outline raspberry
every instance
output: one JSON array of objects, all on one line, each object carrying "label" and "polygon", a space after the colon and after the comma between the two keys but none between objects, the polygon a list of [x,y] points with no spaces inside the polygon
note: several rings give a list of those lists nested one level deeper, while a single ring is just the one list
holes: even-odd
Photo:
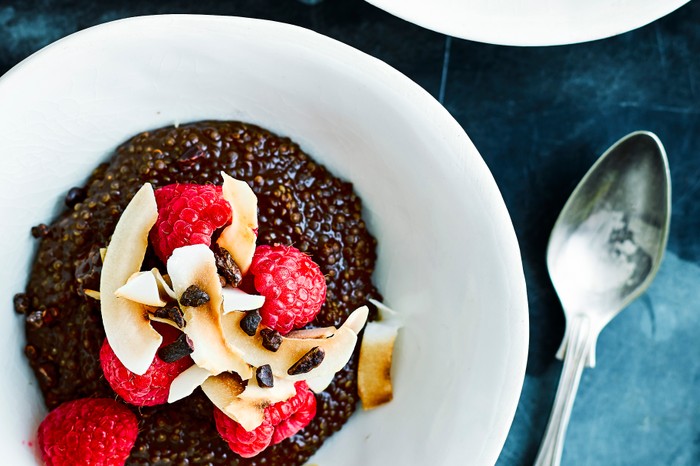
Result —
[{"label": "raspberry", "polygon": [[309,424],[316,414],[316,399],[314,394],[310,390],[305,382],[302,381],[295,384],[296,392],[295,396],[286,401],[277,403],[268,408],[266,412],[270,416],[270,421],[275,427],[274,433],[272,438],[271,445],[276,444],[294,435]]},{"label": "raspberry", "polygon": [[[166,403],[172,381],[182,372],[194,363],[189,356],[170,363],[166,363],[157,354],[148,370],[142,375],[137,375],[127,369],[117,357],[105,338],[100,353],[100,361],[105,377],[112,388],[122,399],[135,406],[152,406]],[[161,347],[166,345],[166,337]]]},{"label": "raspberry", "polygon": [[274,428],[270,423],[269,419],[266,415],[262,425],[250,432],[246,431],[242,426],[215,407],[214,410],[214,418],[217,429],[222,438],[227,442],[232,451],[244,458],[249,458],[255,456],[266,448],[270,443],[274,432]]},{"label": "raspberry", "polygon": [[84,398],[64,403],[49,413],[41,423],[38,430],[38,444],[44,461],[47,466],[69,466],[80,465],[103,466],[123,466],[135,443],[138,432],[138,422],[136,416],[125,406],[111,399]]},{"label": "raspberry", "polygon": [[308,425],[316,413],[316,398],[304,381],[295,383],[296,394],[288,400],[274,404],[266,409],[263,423],[251,432],[246,431],[243,427],[218,409],[214,407],[214,416],[217,429],[222,438],[227,441],[231,450],[245,458],[249,458],[255,456],[269,446],[276,444],[287,438],[292,436]]},{"label": "raspberry", "polygon": [[221,187],[212,185],[182,184],[172,184],[160,188],[155,191],[155,195],[158,211],[158,217],[155,224],[150,233],[150,239],[159,258],[165,263],[176,248],[188,245],[201,244],[211,245],[211,237],[216,230],[230,223],[232,216],[231,205],[223,198]]},{"label": "raspberry", "polygon": [[259,246],[256,250],[249,270],[254,276],[254,285],[258,292],[265,296],[265,303],[260,310],[263,325],[285,334],[295,328],[301,328],[313,320],[320,310],[325,300],[326,292],[326,281],[317,264],[312,261],[309,256],[290,246],[274,245],[276,246]]}]

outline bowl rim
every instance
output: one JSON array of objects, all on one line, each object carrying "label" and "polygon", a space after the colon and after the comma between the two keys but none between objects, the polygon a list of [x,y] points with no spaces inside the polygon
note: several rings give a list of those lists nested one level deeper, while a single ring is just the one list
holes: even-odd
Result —
[{"label": "bowl rim", "polygon": [[517,238],[510,216],[491,172],[464,130],[446,109],[428,92],[401,72],[379,59],[337,40],[303,27],[271,20],[233,16],[180,14],[138,16],[120,19],[96,25],[71,34],[51,43],[27,57],[0,77],[0,103],[11,92],[12,84],[26,72],[52,54],[84,43],[120,28],[143,27],[158,21],[173,21],[188,24],[213,21],[226,23],[232,26],[271,28],[279,31],[289,37],[331,49],[375,78],[390,82],[392,86],[428,113],[434,124],[454,149],[453,158],[463,158],[461,149],[468,148],[470,153],[475,155],[471,161],[480,172],[481,187],[486,195],[480,200],[489,211],[493,220],[500,228],[499,258],[507,275],[508,289],[508,315],[513,317],[507,323],[508,341],[513,357],[509,362],[509,372],[513,374],[508,383],[501,387],[499,408],[503,415],[479,454],[490,464],[495,464],[504,444],[513,421],[523,386],[528,353],[529,335],[528,303],[523,265]]},{"label": "bowl rim", "polygon": [[477,5],[470,12],[451,9],[455,2],[447,0],[417,3],[413,1],[406,2],[402,0],[365,0],[369,3],[395,16],[434,31],[460,38],[484,43],[509,46],[552,46],[582,43],[612,37],[642,27],[674,11],[691,0],[670,0],[652,3],[644,9],[640,8],[635,9],[635,13],[622,14],[617,4],[604,5],[596,11],[587,4],[581,12],[561,13],[551,10],[548,3],[538,0],[533,8],[533,14],[525,17],[511,16],[504,10],[498,16],[489,14]]}]

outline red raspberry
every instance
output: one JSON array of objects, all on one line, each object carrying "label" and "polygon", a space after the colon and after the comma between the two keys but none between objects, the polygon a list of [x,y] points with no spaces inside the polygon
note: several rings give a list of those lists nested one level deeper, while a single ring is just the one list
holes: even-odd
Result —
[{"label": "red raspberry", "polygon": [[[122,399],[135,406],[152,406],[166,403],[172,381],[182,372],[194,363],[189,356],[170,363],[166,363],[157,354],[148,370],[142,375],[137,375],[127,369],[117,357],[105,338],[100,353],[100,361],[105,377],[112,388]],[[162,346],[166,344],[165,340]]]},{"label": "red raspberry", "polygon": [[274,432],[274,428],[270,423],[267,415],[262,424],[251,432],[246,431],[240,424],[232,419],[215,407],[214,410],[214,418],[217,429],[222,438],[227,442],[232,451],[244,458],[249,458],[255,456],[269,446]]},{"label": "red raspberry", "polygon": [[274,433],[272,438],[271,445],[279,443],[285,439],[294,435],[309,424],[316,414],[316,400],[315,396],[308,387],[306,383],[302,381],[295,384],[296,392],[295,396],[286,401],[277,403],[268,408],[265,413],[270,416],[270,421],[275,427]]},{"label": "red raspberry", "polygon": [[135,443],[138,432],[138,422],[136,416],[125,406],[111,399],[84,398],[64,403],[47,415],[40,425],[38,431],[38,444],[44,461],[47,466],[69,466],[80,465],[103,466],[123,466]]},{"label": "red raspberry", "polygon": [[221,187],[212,185],[182,184],[172,184],[160,188],[154,191],[158,209],[158,217],[155,224],[150,233],[150,239],[159,258],[164,262],[169,258],[173,250],[186,245],[201,244],[211,245],[211,237],[216,230],[230,223],[232,216],[231,205],[223,198]]},{"label": "red raspberry", "polygon": [[249,458],[255,456],[269,446],[276,444],[287,438],[292,436],[308,425],[316,413],[316,400],[314,395],[304,381],[295,383],[296,394],[288,400],[274,404],[266,409],[263,424],[249,433],[243,427],[218,409],[214,407],[214,416],[217,429],[224,440],[228,442],[230,448],[242,457]]},{"label": "red raspberry", "polygon": [[326,298],[326,281],[317,264],[312,261],[309,256],[295,248],[280,245],[270,246],[257,246],[249,271],[254,275],[254,285],[258,292],[265,296],[265,302],[260,311],[263,325],[285,334],[295,328],[301,328],[313,320],[320,310]]}]

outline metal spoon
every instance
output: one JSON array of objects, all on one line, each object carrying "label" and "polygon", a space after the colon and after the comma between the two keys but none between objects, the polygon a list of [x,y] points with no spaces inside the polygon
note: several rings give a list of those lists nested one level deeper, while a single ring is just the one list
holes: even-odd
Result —
[{"label": "metal spoon", "polygon": [[665,150],[655,134],[641,131],[626,135],[603,154],[580,182],[566,203],[553,228],[547,250],[547,262],[549,273],[566,315],[566,332],[556,357],[565,360],[550,418],[534,466],[559,466],[567,427],[583,367],[595,367],[595,348],[598,335],[605,325],[649,286],[659,268],[668,237],[671,206],[671,182]]}]

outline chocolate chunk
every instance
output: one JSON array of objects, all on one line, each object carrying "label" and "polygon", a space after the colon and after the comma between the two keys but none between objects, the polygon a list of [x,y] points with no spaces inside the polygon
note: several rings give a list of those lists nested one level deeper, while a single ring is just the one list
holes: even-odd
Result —
[{"label": "chocolate chunk", "polygon": [[319,347],[313,347],[295,363],[287,371],[288,375],[297,375],[309,372],[321,364],[325,356],[325,351]]},{"label": "chocolate chunk", "polygon": [[31,233],[33,237],[38,239],[41,238],[47,237],[50,231],[49,228],[46,224],[41,223],[41,224],[35,226],[31,228]]},{"label": "chocolate chunk", "polygon": [[177,304],[173,304],[171,305],[159,308],[154,312],[154,316],[159,318],[171,320],[176,324],[178,328],[184,328],[186,324],[181,310]]},{"label": "chocolate chunk", "polygon": [[165,363],[172,363],[189,355],[193,352],[194,348],[186,334],[183,333],[172,343],[162,347],[158,351],[158,355]]},{"label": "chocolate chunk", "polygon": [[242,275],[239,267],[238,267],[229,251],[215,243],[211,246],[214,253],[218,273],[226,280],[226,282],[237,288],[242,279]]},{"label": "chocolate chunk", "polygon": [[30,300],[28,296],[24,293],[18,293],[13,296],[13,301],[15,312],[19,314],[25,314],[29,311],[30,307]]},{"label": "chocolate chunk", "polygon": [[279,332],[273,329],[267,328],[263,328],[260,333],[262,338],[262,343],[263,347],[270,351],[275,352],[278,350],[282,342],[282,337]]},{"label": "chocolate chunk", "polygon": [[64,200],[65,205],[69,208],[72,208],[79,203],[85,200],[87,196],[87,192],[84,188],[76,187],[72,187],[68,192]]},{"label": "chocolate chunk", "polygon": [[240,322],[240,327],[246,334],[250,336],[254,336],[260,323],[262,319],[260,314],[258,310],[251,311],[247,311],[246,314]]},{"label": "chocolate chunk", "polygon": [[197,307],[207,303],[210,299],[209,295],[203,290],[195,285],[190,285],[182,294],[180,298],[180,303],[185,306],[192,307]]},{"label": "chocolate chunk", "polygon": [[274,386],[274,379],[270,364],[265,365],[261,366],[256,369],[256,379],[260,387],[265,387],[270,388]]}]

